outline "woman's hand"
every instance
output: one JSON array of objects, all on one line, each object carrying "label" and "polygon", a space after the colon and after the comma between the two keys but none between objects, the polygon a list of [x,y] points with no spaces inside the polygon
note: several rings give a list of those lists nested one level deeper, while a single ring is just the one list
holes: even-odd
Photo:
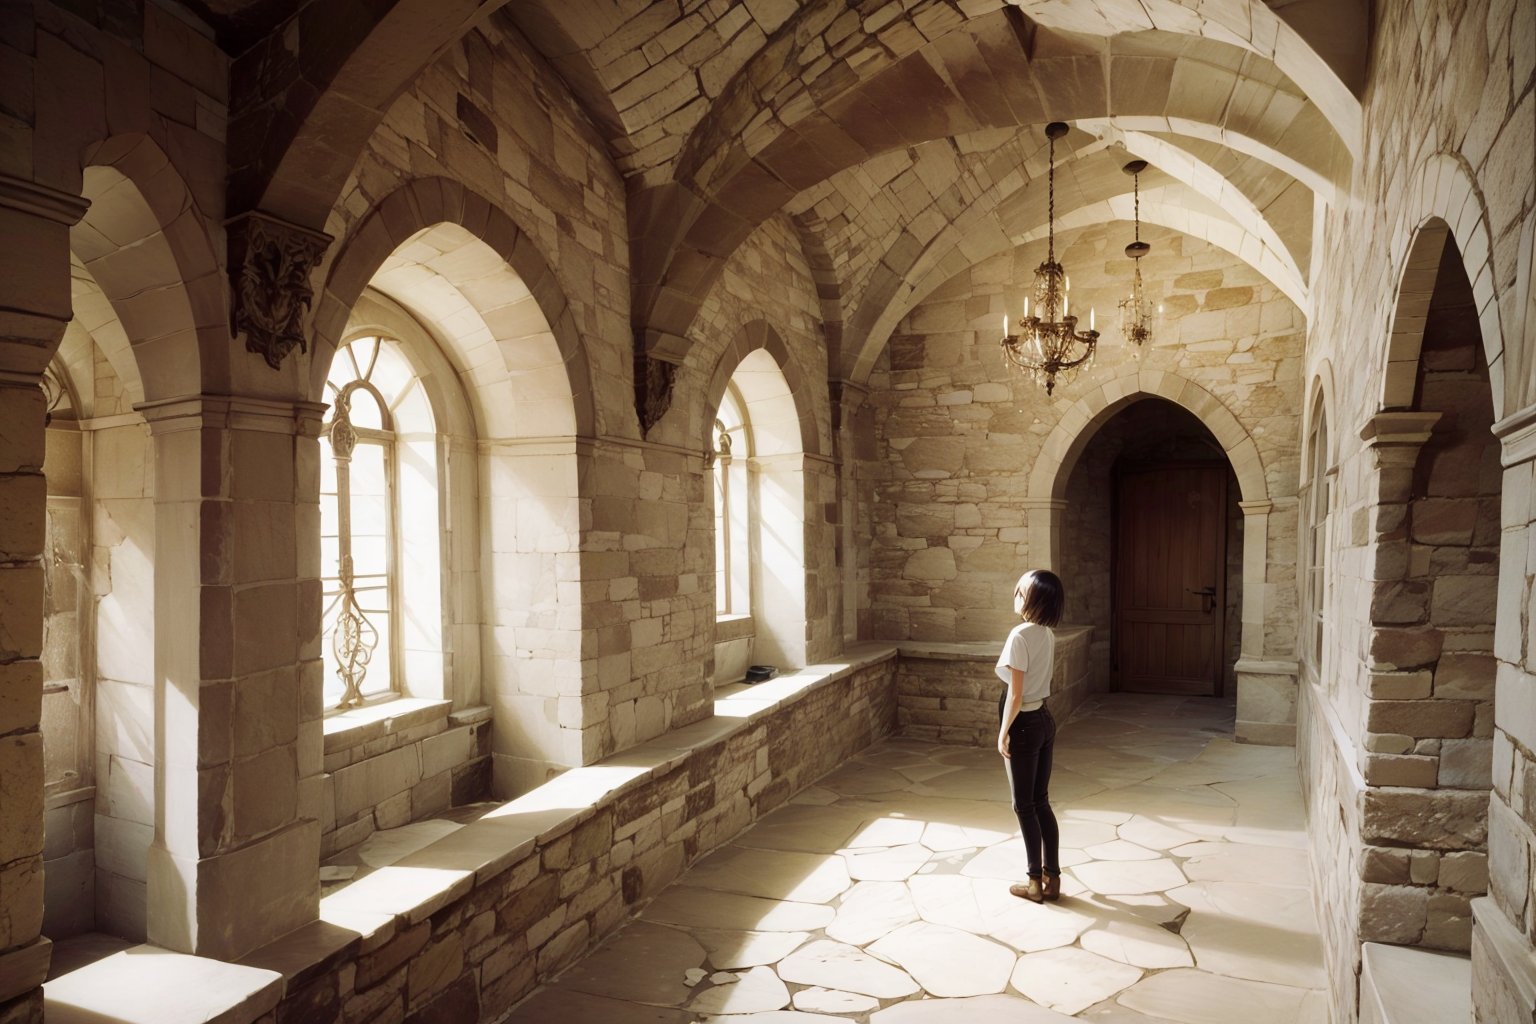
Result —
[{"label": "woman's hand", "polygon": [[1001,730],[998,736],[997,745],[998,753],[1005,759],[1011,759],[1009,748],[1009,736],[1007,730]]}]

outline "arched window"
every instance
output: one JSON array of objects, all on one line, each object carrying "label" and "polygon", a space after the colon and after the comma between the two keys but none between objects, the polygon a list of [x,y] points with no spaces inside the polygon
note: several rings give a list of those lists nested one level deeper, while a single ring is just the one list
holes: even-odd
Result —
[{"label": "arched window", "polygon": [[716,617],[751,615],[750,541],[749,461],[753,453],[744,403],[735,384],[728,384],[714,427],[715,460],[713,470],[715,493]]},{"label": "arched window", "polygon": [[1330,505],[1331,481],[1329,471],[1327,423],[1323,402],[1321,394],[1316,401],[1307,443],[1307,475],[1302,503],[1305,512],[1303,554],[1304,558],[1302,636],[1303,655],[1317,673],[1321,675],[1323,651],[1324,618],[1326,613],[1327,523]]},{"label": "arched window", "polygon": [[402,614],[401,594],[408,590],[413,547],[429,548],[438,538],[436,446],[412,440],[433,437],[433,413],[419,378],[398,342],[373,335],[353,339],[336,352],[326,386],[333,405],[321,437],[321,554],[325,607],[324,614],[325,706],[347,708],[405,689],[404,663],[412,642],[412,623],[438,637],[442,625],[419,613],[413,586],[408,615]]}]

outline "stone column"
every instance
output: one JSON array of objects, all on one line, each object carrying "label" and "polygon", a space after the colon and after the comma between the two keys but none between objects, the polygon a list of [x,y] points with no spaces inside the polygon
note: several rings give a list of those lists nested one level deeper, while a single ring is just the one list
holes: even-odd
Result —
[{"label": "stone column", "polygon": [[42,1021],[42,984],[50,964],[50,944],[41,934],[43,915],[43,756],[40,723],[43,678],[41,662],[44,575],[42,561],[47,486],[41,472],[44,458],[44,403],[39,381],[70,320],[69,227],[83,215],[87,204],[81,198],[0,174],[0,324],[0,1021],[10,1024]]},{"label": "stone column", "polygon": [[1296,738],[1296,684],[1298,669],[1295,658],[1277,658],[1264,647],[1273,603],[1270,597],[1275,584],[1269,580],[1270,515],[1275,511],[1275,501],[1265,499],[1238,503],[1243,516],[1242,601],[1240,656],[1234,667],[1236,682],[1236,711],[1235,734],[1239,742],[1275,745],[1294,745]]},{"label": "stone column", "polygon": [[1488,841],[1489,895],[1473,901],[1472,959],[1474,1015],[1477,1022],[1536,1021],[1536,901],[1533,897],[1531,866],[1536,855],[1536,810],[1532,810],[1536,775],[1536,612],[1533,608],[1533,580],[1536,576],[1536,408],[1535,404],[1493,425],[1502,443],[1503,480],[1498,601],[1494,652],[1497,663],[1493,764],[1493,789],[1489,803]]},{"label": "stone column", "polygon": [[1369,581],[1368,645],[1364,653],[1368,674],[1361,771],[1363,776],[1360,940],[1447,949],[1466,948],[1469,896],[1481,891],[1486,873],[1486,829],[1489,798],[1469,767],[1486,741],[1478,738],[1482,695],[1464,654],[1441,658],[1446,636],[1432,607],[1433,580],[1415,517],[1414,477],[1420,454],[1442,414],[1416,411],[1377,413],[1360,433],[1375,463],[1375,502],[1367,520],[1351,524],[1355,539],[1375,553]]},{"label": "stone column", "polygon": [[318,577],[318,435],[322,406],[206,395],[145,405],[154,441],[156,518],[155,605],[156,835],[149,854],[147,931],[151,942],[176,950],[229,960],[316,918],[318,912],[319,784],[322,757],[320,632],[321,592]]}]

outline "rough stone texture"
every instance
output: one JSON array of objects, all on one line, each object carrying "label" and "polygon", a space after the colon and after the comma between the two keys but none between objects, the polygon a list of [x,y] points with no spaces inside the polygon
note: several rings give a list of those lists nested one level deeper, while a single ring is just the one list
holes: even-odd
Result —
[{"label": "rough stone texture", "polygon": [[[998,652],[986,645],[913,645],[904,646],[897,673],[898,724],[901,735],[947,743],[970,744],[989,749],[996,744],[1000,685],[994,670]],[[1049,704],[1057,721],[1066,722],[1074,709],[1095,692],[1104,692],[1089,674],[1090,631],[1078,629],[1059,630]]]},{"label": "rough stone texture", "polygon": [[[277,1011],[279,1020],[370,1021],[382,1013],[411,1020],[451,1022],[498,1018],[541,982],[570,965],[624,923],[631,912],[677,877],[684,869],[858,751],[893,732],[896,726],[895,658],[885,658],[814,689],[732,736],[696,746],[674,763],[603,797],[496,870],[484,872],[414,926],[397,917],[389,939],[375,949],[355,937],[297,987],[291,985]],[[346,900],[346,888],[330,899]]]},{"label": "rough stone texture", "polygon": [[[1042,255],[1032,245],[982,261],[939,287],[903,321],[872,378],[877,436],[889,449],[877,488],[870,591],[877,636],[892,640],[976,641],[1004,636],[1011,614],[1008,597],[1021,570],[1050,561],[1050,552],[1031,549],[1036,518],[1048,513],[1023,501],[1058,496],[1031,488],[1044,441],[1059,425],[1078,446],[1089,441],[1108,417],[1101,404],[1090,408],[1090,424],[1074,418],[1077,401],[1106,387],[1116,412],[1137,391],[1136,372],[1193,380],[1232,414],[1258,445],[1254,465],[1271,501],[1295,497],[1302,322],[1291,303],[1248,268],[1213,246],[1165,231],[1147,230],[1155,246],[1143,269],[1161,282],[1190,267],[1255,289],[1253,302],[1239,309],[1202,312],[1200,294],[1175,282],[1161,296],[1167,311],[1151,349],[1135,360],[1115,337],[1111,315],[1130,269],[1107,230],[1095,227],[1074,233],[1058,252],[1072,272],[1074,309],[1098,305],[1105,336],[1094,365],[1057,389],[1054,399],[1007,367],[996,349],[1004,314],[1018,315],[1029,274]],[[1107,600],[1080,595],[1107,594],[1107,563],[1070,565],[1057,568],[1082,570],[1067,580],[1074,611],[1099,626]],[[1278,598],[1265,605],[1262,648],[1249,651],[1253,657],[1289,655],[1295,639],[1290,603]],[[1294,587],[1294,534],[1273,533],[1264,576],[1276,596]],[[1076,559],[1089,543],[1108,548],[1104,537],[1091,534],[1092,505],[1067,517],[1058,543]],[[956,523],[943,535],[912,528],[920,515]],[[1078,460],[1068,455],[1057,485],[1072,504],[1068,478]],[[974,389],[984,384],[1006,387],[980,402]],[[1191,393],[1186,401],[1197,417],[1210,413]],[[951,557],[965,589],[948,586]],[[1234,627],[1242,614],[1237,592],[1229,616]],[[1234,542],[1228,553],[1241,560],[1242,544]],[[968,394],[965,405],[946,400]]]}]

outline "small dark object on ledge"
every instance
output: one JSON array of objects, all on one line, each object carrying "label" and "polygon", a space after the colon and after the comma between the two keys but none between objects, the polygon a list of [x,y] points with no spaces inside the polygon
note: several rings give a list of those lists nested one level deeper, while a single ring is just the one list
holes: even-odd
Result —
[{"label": "small dark object on ledge", "polygon": [[768,665],[752,665],[747,670],[745,677],[746,683],[756,683],[770,680],[778,675],[778,670],[776,666]]}]

